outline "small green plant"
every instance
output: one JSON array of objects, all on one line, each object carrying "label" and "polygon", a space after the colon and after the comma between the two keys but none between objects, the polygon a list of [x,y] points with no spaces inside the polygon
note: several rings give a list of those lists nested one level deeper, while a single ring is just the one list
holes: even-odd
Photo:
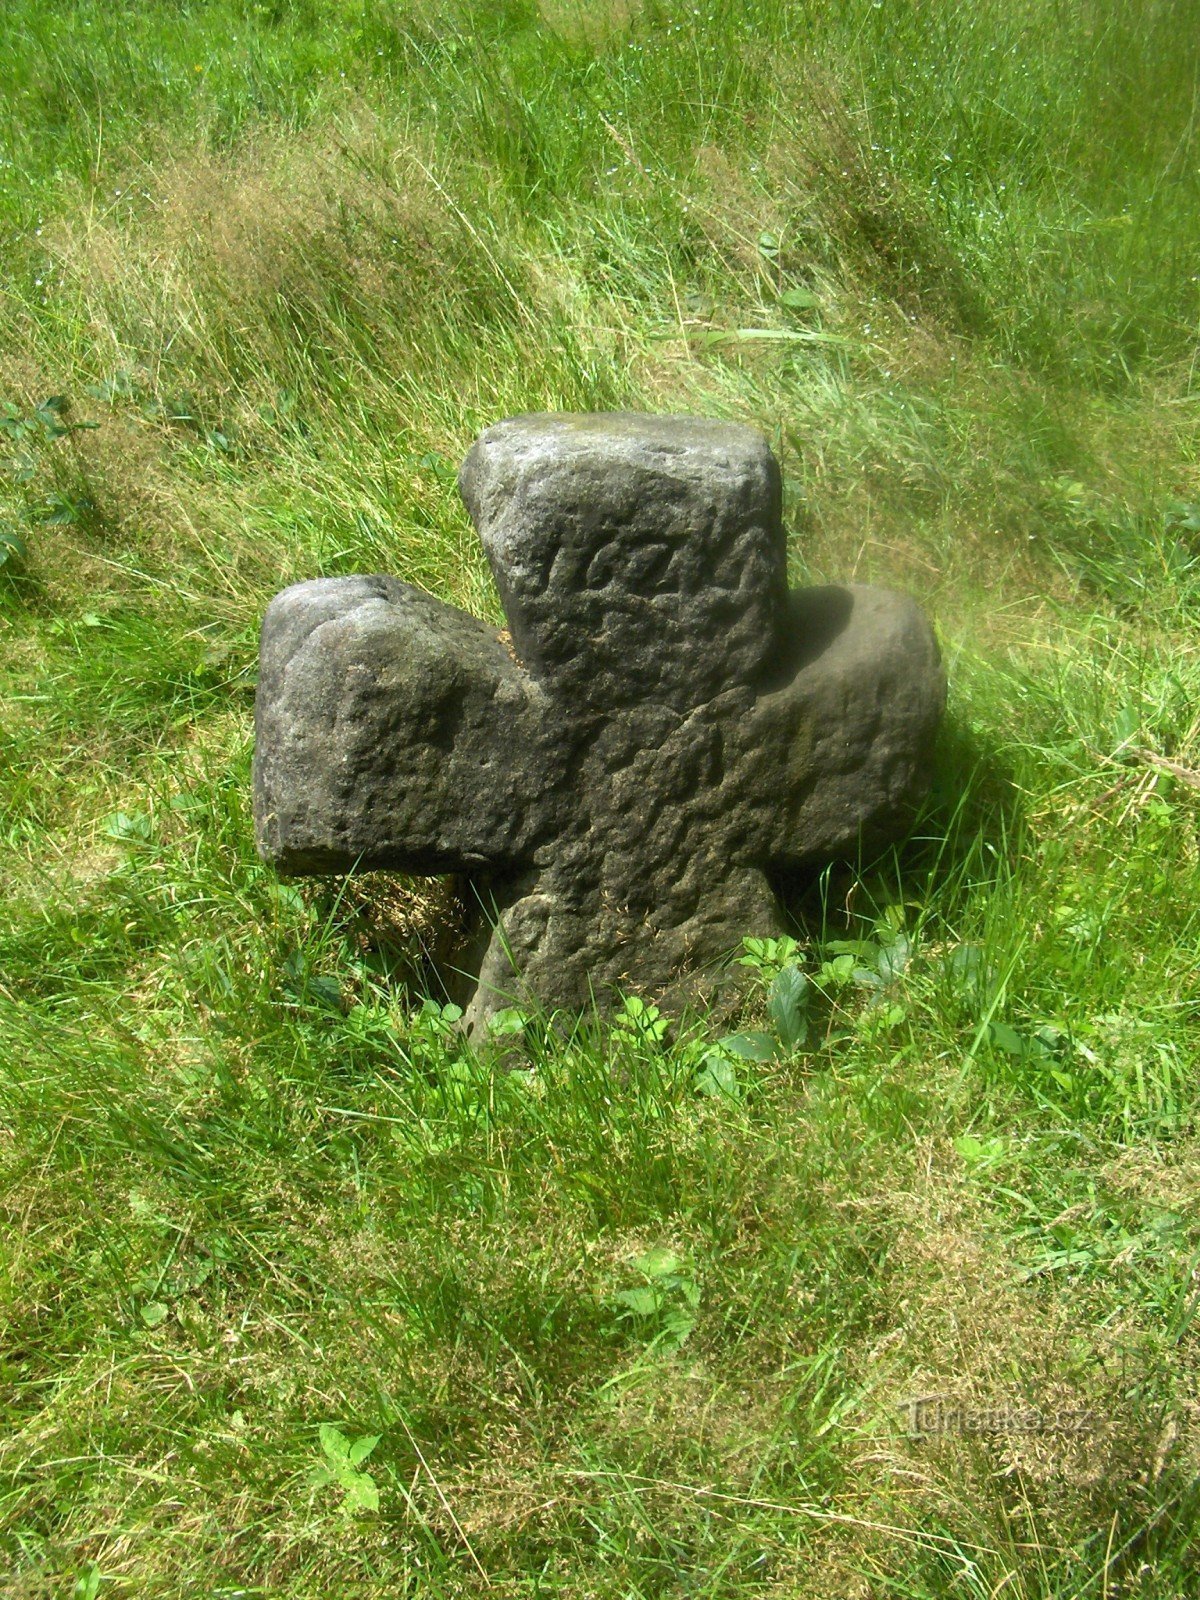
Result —
[{"label": "small green plant", "polygon": [[810,983],[795,958],[800,948],[794,939],[786,936],[775,939],[744,939],[744,954],[737,963],[754,969],[766,988],[766,1011],[771,1030],[743,1030],[722,1036],[712,1045],[697,1047],[700,1058],[692,1079],[695,1092],[703,1097],[741,1100],[744,1087],[743,1077],[749,1064],[765,1064],[789,1058],[805,1045],[808,1040]]},{"label": "small green plant", "polygon": [[97,1563],[91,1562],[81,1571],[72,1588],[72,1600],[95,1600],[100,1593],[103,1580],[101,1570]]},{"label": "small green plant", "polygon": [[799,944],[788,935],[773,939],[746,938],[739,963],[756,971],[765,989],[766,1029],[740,1032],[724,1037],[703,1064],[696,1084],[700,1093],[733,1093],[737,1075],[729,1059],[761,1063],[787,1059],[808,1046],[821,1007],[827,1016],[834,1008],[845,1010],[841,998],[848,992],[860,994],[865,1002],[855,1013],[853,1031],[869,1038],[904,1021],[907,1011],[891,994],[892,986],[909,965],[913,951],[896,912],[880,919],[871,938],[823,941],[818,947],[819,961],[811,976],[802,969]]},{"label": "small green plant", "polygon": [[631,1264],[642,1280],[640,1284],[616,1292],[609,1297],[609,1303],[617,1308],[617,1322],[629,1324],[650,1349],[666,1353],[676,1352],[691,1335],[696,1323],[701,1296],[699,1285],[680,1256],[665,1247],[656,1247],[636,1257]]},{"label": "small green plant", "polygon": [[755,971],[766,992],[766,1012],[772,1031],[741,1032],[727,1036],[719,1042],[719,1047],[739,1060],[765,1062],[780,1056],[789,1056],[804,1045],[808,1039],[810,986],[801,966],[801,953],[798,941],[787,935],[773,938],[746,937],[743,941],[743,953],[735,963]]},{"label": "small green plant", "polygon": [[[66,420],[71,404],[67,395],[52,394],[26,413],[11,402],[0,402],[0,441],[11,449],[3,464],[8,476],[26,502],[21,518],[28,523],[50,526],[64,526],[87,520],[96,510],[77,460],[74,485],[65,488],[61,481],[38,498],[33,488],[50,446],[77,433],[97,429],[99,424],[91,421],[73,422]],[[27,541],[11,518],[0,520],[0,568],[20,564],[27,556]]]},{"label": "small green plant", "polygon": [[516,1007],[506,1007],[498,1010],[490,1015],[487,1020],[487,1031],[492,1038],[513,1038],[524,1034],[529,1025],[530,1019],[527,1013]]},{"label": "small green plant", "polygon": [[27,542],[10,520],[0,520],[0,568],[13,567],[24,561],[27,554]]},{"label": "small green plant", "polygon": [[662,1044],[668,1032],[669,1023],[656,1006],[635,995],[624,997],[621,1009],[613,1018],[613,1028],[623,1035],[636,1039],[639,1043],[657,1046]]},{"label": "small green plant", "polygon": [[362,1436],[352,1441],[335,1426],[323,1423],[318,1434],[323,1460],[313,1471],[312,1480],[314,1487],[334,1486],[344,1493],[338,1509],[343,1516],[350,1518],[379,1510],[379,1490],[372,1473],[360,1469],[378,1445],[380,1436]]},{"label": "small green plant", "polygon": [[66,395],[51,395],[36,405],[32,411],[22,414],[20,408],[10,402],[0,402],[0,432],[19,453],[8,462],[10,472],[17,481],[24,482],[33,476],[36,463],[28,454],[29,446],[61,439],[81,431],[96,430],[100,425],[94,421],[70,422],[64,420],[72,404]]},{"label": "small green plant", "polygon": [[461,1037],[460,1025],[464,1014],[461,1007],[451,1002],[439,1002],[428,995],[409,1019],[408,1038],[417,1044],[445,1046],[457,1044]]},{"label": "small green plant", "polygon": [[787,935],[774,938],[744,937],[743,942],[743,954],[736,959],[736,964],[750,968],[765,977],[774,976],[785,966],[796,961],[800,953],[800,946],[794,938]]},{"label": "small green plant", "polygon": [[695,1093],[706,1098],[724,1098],[736,1101],[742,1098],[742,1086],[737,1063],[732,1057],[732,1052],[719,1045],[704,1052],[694,1072],[692,1083]]}]

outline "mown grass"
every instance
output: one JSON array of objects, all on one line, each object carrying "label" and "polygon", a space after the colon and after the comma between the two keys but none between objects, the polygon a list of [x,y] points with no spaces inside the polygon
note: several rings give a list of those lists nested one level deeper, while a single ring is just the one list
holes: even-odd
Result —
[{"label": "mown grass", "polygon": [[[0,14],[0,455],[0,577],[4,923],[0,924],[2,1579],[5,1594],[377,1594],[1183,1597],[1196,1589],[1197,1038],[1200,503],[1195,432],[1197,8],[1191,4],[928,3],[609,5],[11,4]],[[467,1052],[423,986],[442,900],[429,884],[280,885],[253,859],[247,797],[256,627],[269,595],[297,577],[382,568],[492,616],[498,604],[453,484],[457,461],[480,426],[518,410],[626,406],[738,416],[766,429],[785,463],[794,578],[874,578],[918,592],[939,624],[953,688],[935,795],[904,846],[792,887],[801,956],[813,985],[808,1043],[789,1055],[713,1068],[702,1019],[665,1041],[635,1024],[529,1029],[530,1072]],[[907,1438],[898,1405],[924,1393],[1066,1417],[1063,1430]],[[352,1468],[339,1441],[378,1440]]]}]

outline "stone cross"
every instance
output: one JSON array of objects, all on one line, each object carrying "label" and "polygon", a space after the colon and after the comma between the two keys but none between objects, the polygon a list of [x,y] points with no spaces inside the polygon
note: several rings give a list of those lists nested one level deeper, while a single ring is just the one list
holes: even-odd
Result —
[{"label": "stone cross", "polygon": [[514,1002],[577,1009],[634,991],[674,1008],[704,997],[707,977],[744,936],[782,931],[771,875],[845,854],[906,827],[929,779],[932,740],[944,705],[945,682],[931,628],[911,599],[866,587],[787,590],[779,468],[764,438],[751,428],[695,418],[625,414],[521,416],[487,429],[469,451],[459,487],[482,540],[508,617],[511,636],[387,575],[302,582],[275,597],[264,618],[256,718],[255,803],[259,851],[284,874],[325,874],[372,868],[467,877],[479,909],[477,937],[460,962],[472,983],[467,1026]]}]

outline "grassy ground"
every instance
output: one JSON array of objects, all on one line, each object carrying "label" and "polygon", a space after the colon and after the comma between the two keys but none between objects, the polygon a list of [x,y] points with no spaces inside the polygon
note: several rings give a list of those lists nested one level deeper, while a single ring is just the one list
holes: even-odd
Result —
[{"label": "grassy ground", "polygon": [[[613,3],[8,2],[0,12],[0,755],[4,777],[0,991],[0,1363],[0,1590],[7,1595],[1000,1596],[1096,1600],[1194,1595],[1200,1582],[1198,971],[1200,964],[1200,477],[1196,429],[1198,4],[1149,0]],[[758,1063],[627,1015],[605,1033],[529,1030],[530,1075],[470,1057],[420,985],[438,889],[373,880],[294,889],[255,864],[247,805],[256,626],[268,596],[297,577],[382,568],[491,616],[498,607],[453,477],[475,431],[516,410],[628,406],[746,418],[768,431],[785,465],[794,577],[883,580],[918,592],[938,622],[953,685],[937,792],[908,844],[797,888],[797,950],[754,950],[757,1027],[777,968],[801,960],[811,982],[807,1041]],[[1013,1413],[991,1430],[909,1436],[901,1405],[925,1393]]]}]

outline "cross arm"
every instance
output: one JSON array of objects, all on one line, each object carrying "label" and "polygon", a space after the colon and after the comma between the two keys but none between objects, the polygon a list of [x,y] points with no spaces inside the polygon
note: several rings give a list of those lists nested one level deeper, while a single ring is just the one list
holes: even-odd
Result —
[{"label": "cross arm", "polygon": [[257,702],[254,781],[256,836],[261,855],[282,872],[296,874],[344,871],[356,866],[428,874],[508,867],[523,861],[537,832],[541,737],[540,694],[489,626],[397,580],[377,575],[300,583],[275,597],[263,621]]},{"label": "cross arm", "polygon": [[862,586],[793,590],[781,652],[765,691],[760,693],[741,733],[740,787],[756,819],[753,831],[765,867],[787,867],[853,853],[862,842],[894,836],[908,825],[931,779],[934,736],[945,704],[946,684],[936,639],[920,608],[904,594]]}]

